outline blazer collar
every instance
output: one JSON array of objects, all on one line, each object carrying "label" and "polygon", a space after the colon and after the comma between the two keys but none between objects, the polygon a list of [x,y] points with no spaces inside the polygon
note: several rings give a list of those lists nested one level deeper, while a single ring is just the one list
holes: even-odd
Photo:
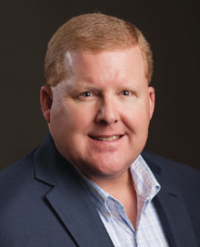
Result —
[{"label": "blazer collar", "polygon": [[35,178],[40,181],[48,185],[52,186],[52,190],[46,195],[46,197],[51,206],[64,225],[66,229],[74,239],[78,246],[83,247],[93,246],[98,247],[114,247],[103,224],[89,196],[81,184],[74,168],[68,161],[61,156],[55,147],[52,137],[48,134],[44,141],[36,152],[34,157],[35,171]]},{"label": "blazer collar", "polygon": [[[187,212],[184,201],[177,185],[178,184],[174,184],[173,173],[171,174],[171,180],[167,168],[167,164],[165,173],[155,160],[152,162],[149,153],[147,156],[144,152],[142,155],[148,165],[154,174],[157,180],[161,184],[161,189],[154,199],[153,201],[158,212],[161,220],[163,223],[165,232],[167,236],[170,246],[174,247],[193,246],[197,247],[196,239],[192,230],[193,229],[192,224]],[[165,176],[167,171],[168,172],[168,176]]]}]

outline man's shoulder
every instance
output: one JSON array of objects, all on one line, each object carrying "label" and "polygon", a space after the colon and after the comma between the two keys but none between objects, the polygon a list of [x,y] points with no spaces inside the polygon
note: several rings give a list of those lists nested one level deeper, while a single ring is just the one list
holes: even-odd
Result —
[{"label": "man's shoulder", "polygon": [[191,166],[188,166],[191,164],[186,164],[172,160],[173,159],[166,158],[162,156],[144,151],[141,154],[143,158],[148,162],[146,163],[150,162],[153,164],[154,164],[160,168],[161,169],[165,171],[165,170],[169,170],[174,169],[172,170],[180,171],[183,173],[191,174],[195,173],[200,174],[200,170]]},{"label": "man's shoulder", "polygon": [[142,152],[142,156],[150,168],[154,173],[159,174],[159,178],[166,181],[167,183],[172,184],[175,186],[178,186],[184,191],[188,190],[189,192],[192,188],[195,191],[199,191],[200,193],[200,170],[182,163],[157,155],[150,153],[146,152]]},{"label": "man's shoulder", "polygon": [[13,198],[17,197],[18,193],[23,194],[29,187],[31,183],[34,183],[34,167],[33,156],[35,152],[35,150],[33,150],[33,151],[23,158],[0,171],[0,197],[4,202],[6,198],[11,198],[11,195]]},{"label": "man's shoulder", "polygon": [[21,159],[6,167],[0,171],[0,182],[5,180],[5,179],[9,177],[13,177],[13,179],[17,178],[17,176],[20,172],[21,175],[26,172],[32,170],[33,159],[33,155],[34,155],[36,149],[35,149]]}]

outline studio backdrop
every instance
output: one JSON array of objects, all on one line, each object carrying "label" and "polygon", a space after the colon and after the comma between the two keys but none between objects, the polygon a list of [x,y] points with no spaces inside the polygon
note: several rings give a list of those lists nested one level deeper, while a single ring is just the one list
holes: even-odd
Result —
[{"label": "studio backdrop", "polygon": [[39,96],[40,87],[44,84],[44,58],[48,41],[59,26],[75,15],[93,12],[100,12],[122,18],[135,24],[144,34],[150,43],[154,54],[154,73],[151,85],[155,87],[156,97],[156,106],[154,115],[150,125],[148,141],[145,150],[185,163],[196,168],[200,168],[199,156],[200,122],[199,112],[200,84],[199,78],[200,66],[200,28],[198,0],[185,1],[181,0],[151,0],[130,0],[116,1],[98,0],[94,1],[86,0],[59,0],[55,1],[49,0],[12,0],[8,1],[1,1],[0,6],[0,52],[1,56],[0,93],[0,135],[0,168],[7,166],[25,155],[40,144],[48,130],[40,109]]}]

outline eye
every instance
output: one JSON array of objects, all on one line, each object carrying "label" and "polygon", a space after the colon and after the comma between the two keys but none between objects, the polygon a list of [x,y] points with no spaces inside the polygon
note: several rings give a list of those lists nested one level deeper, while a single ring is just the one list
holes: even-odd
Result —
[{"label": "eye", "polygon": [[92,96],[92,93],[88,91],[89,92],[85,92],[80,95],[84,97],[88,97]]},{"label": "eye", "polygon": [[82,100],[83,101],[90,101],[94,99],[95,93],[90,91],[87,91],[83,92],[78,95],[78,99]]},{"label": "eye", "polygon": [[130,91],[126,90],[122,91],[122,93],[124,96],[128,96],[132,94]]}]

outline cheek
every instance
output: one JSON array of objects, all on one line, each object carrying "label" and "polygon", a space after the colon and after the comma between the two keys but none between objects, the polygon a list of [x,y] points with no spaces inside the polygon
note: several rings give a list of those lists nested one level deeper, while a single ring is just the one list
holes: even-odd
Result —
[{"label": "cheek", "polygon": [[93,122],[94,117],[92,113],[93,112],[92,110],[87,108],[85,109],[79,105],[73,106],[69,104],[59,108],[52,112],[52,121],[55,125],[59,125],[59,127],[62,131],[66,132],[70,135],[75,132],[77,134],[81,133],[81,131],[85,130],[90,127]]},{"label": "cheek", "polygon": [[149,122],[150,118],[149,113],[149,109],[148,105],[144,104],[140,104],[142,105],[136,105],[124,110],[122,114],[122,117],[123,121],[127,128],[133,132],[141,131],[145,131],[145,129],[148,129]]}]

